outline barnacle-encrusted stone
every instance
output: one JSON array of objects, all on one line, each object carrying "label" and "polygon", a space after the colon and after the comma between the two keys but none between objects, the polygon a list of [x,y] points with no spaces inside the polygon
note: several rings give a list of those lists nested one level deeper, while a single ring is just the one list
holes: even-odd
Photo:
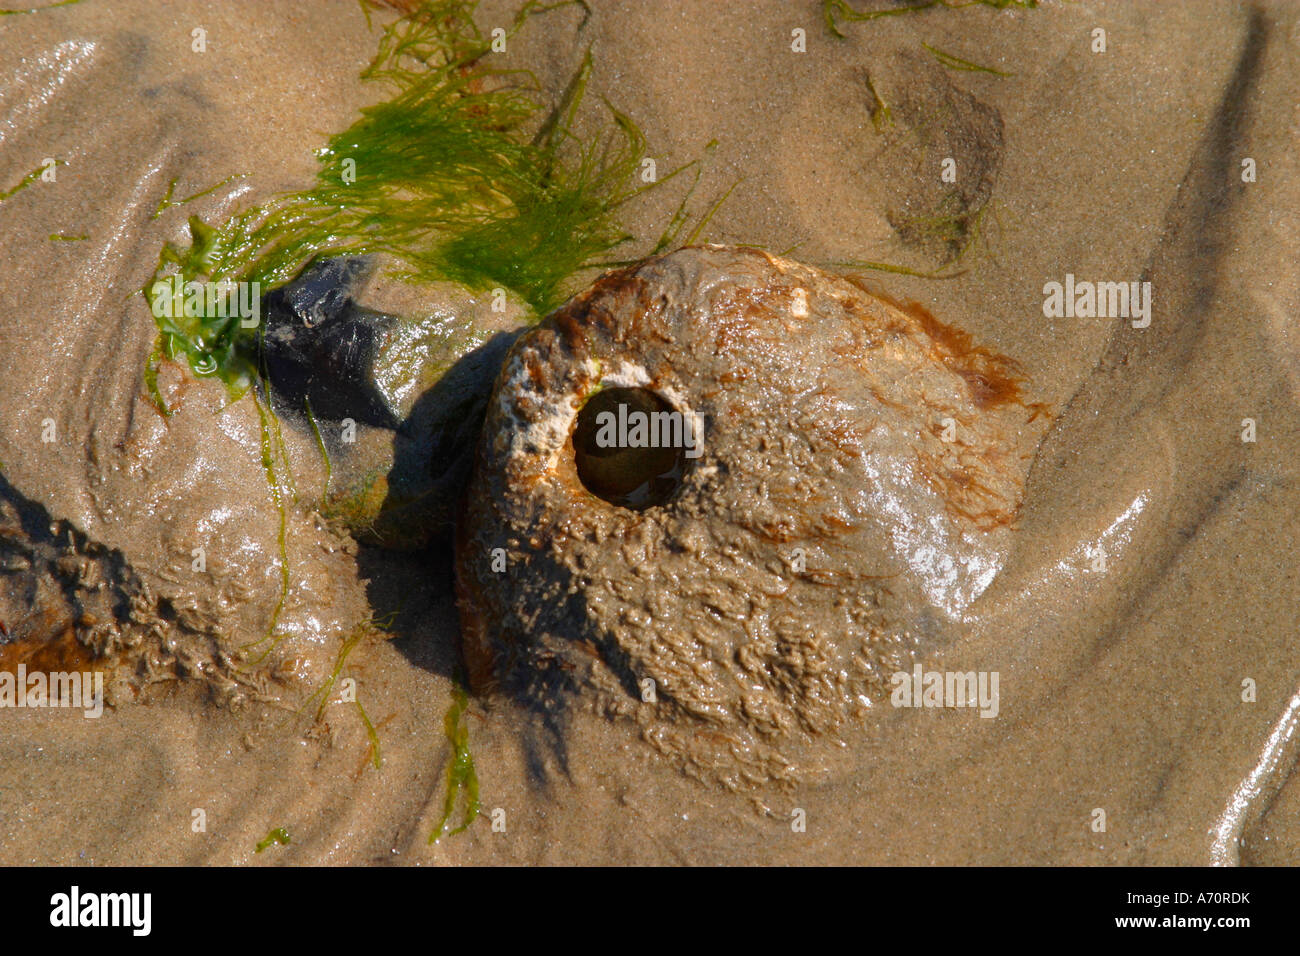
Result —
[{"label": "barnacle-encrusted stone", "polygon": [[[507,356],[489,406],[456,546],[464,657],[474,687],[503,690],[558,713],[583,698],[641,723],[647,739],[692,772],[731,785],[794,777],[812,767],[809,746],[841,734],[886,699],[889,679],[924,641],[949,639],[965,607],[987,587],[1003,562],[1027,464],[1018,433],[1039,411],[1021,401],[1015,366],[914,306],[893,304],[846,279],[751,249],[689,248],[608,275],[516,342]],[[667,501],[641,510],[613,504],[585,488],[575,466],[574,419],[597,389],[644,388],[696,423],[703,442]]]}]

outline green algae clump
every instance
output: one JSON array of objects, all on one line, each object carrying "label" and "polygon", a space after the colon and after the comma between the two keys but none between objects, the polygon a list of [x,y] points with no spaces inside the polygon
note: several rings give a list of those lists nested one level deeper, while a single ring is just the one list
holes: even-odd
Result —
[{"label": "green algae clump", "polygon": [[[538,317],[561,303],[569,291],[566,280],[630,238],[616,220],[621,207],[634,196],[667,180],[680,169],[646,185],[635,177],[645,152],[645,140],[631,119],[610,107],[611,121],[603,132],[583,139],[572,130],[592,66],[588,52],[556,107],[546,113],[531,73],[491,67],[492,45],[473,21],[476,3],[463,0],[428,1],[385,28],[375,57],[361,78],[391,87],[391,97],[361,110],[360,118],[317,151],[320,168],[311,188],[275,197],[215,225],[191,216],[188,245],[166,245],[144,294],[152,302],[155,283],[178,275],[183,283],[258,283],[262,294],[289,282],[308,262],[327,257],[385,253],[408,265],[404,278],[420,284],[451,280],[476,291],[502,287],[522,299]],[[151,369],[161,357],[186,359],[196,375],[220,377],[238,398],[259,376],[259,330],[245,328],[224,309],[205,309],[199,314],[157,315],[160,341]],[[528,3],[518,12],[506,36],[516,34],[532,15],[555,8]],[[146,379],[156,404],[165,409],[152,373]]]}]

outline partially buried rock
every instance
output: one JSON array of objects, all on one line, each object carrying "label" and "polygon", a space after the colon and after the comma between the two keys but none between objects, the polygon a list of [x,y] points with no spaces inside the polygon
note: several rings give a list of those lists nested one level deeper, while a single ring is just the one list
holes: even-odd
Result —
[{"label": "partially buried rock", "polygon": [[449,531],[455,503],[465,480],[486,397],[503,356],[528,313],[527,307],[499,292],[479,296],[454,283],[412,284],[399,278],[400,263],[374,257],[347,257],[315,261],[293,282],[267,295],[264,359],[280,413],[317,433],[330,468],[320,512],[365,542],[393,548],[416,548]]},{"label": "partially buried rock", "polygon": [[610,274],[516,341],[507,356],[488,409],[456,545],[464,661],[475,689],[504,691],[548,713],[553,726],[579,701],[638,721],[647,739],[690,773],[731,786],[801,778],[818,769],[816,755],[887,699],[890,676],[922,649],[952,640],[965,608],[987,588],[1004,561],[1030,455],[1041,431],[1039,408],[1023,403],[1014,362],[980,348],[918,307],[897,305],[844,278],[750,249],[689,248]]}]

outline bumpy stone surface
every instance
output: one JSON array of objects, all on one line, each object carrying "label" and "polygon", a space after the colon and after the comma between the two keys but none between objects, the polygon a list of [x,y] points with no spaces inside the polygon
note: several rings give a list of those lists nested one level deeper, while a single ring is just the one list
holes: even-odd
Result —
[{"label": "bumpy stone surface", "polygon": [[[647,740],[693,774],[731,786],[794,778],[816,769],[814,753],[886,703],[889,677],[926,643],[952,640],[965,608],[988,586],[1004,559],[1028,461],[1019,432],[1041,411],[1021,401],[1015,366],[914,306],[894,305],[849,280],[751,249],[689,248],[609,275],[517,341],[506,358],[489,406],[456,544],[464,659],[474,688],[510,693],[562,720],[567,708],[585,703],[638,721]],[[572,435],[578,411],[597,389],[611,386],[648,388],[702,427],[702,454],[691,462],[675,495],[662,505],[634,511],[595,497],[578,479]]]}]

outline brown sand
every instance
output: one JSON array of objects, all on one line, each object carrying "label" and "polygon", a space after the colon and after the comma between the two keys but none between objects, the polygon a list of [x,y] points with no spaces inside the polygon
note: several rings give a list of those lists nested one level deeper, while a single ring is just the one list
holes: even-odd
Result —
[{"label": "brown sand", "polygon": [[[368,767],[366,735],[352,706],[335,702],[318,728],[293,715],[289,690],[228,685],[213,636],[263,628],[278,591],[274,512],[256,456],[257,415],[246,401],[215,417],[221,389],[165,371],[164,388],[186,408],[165,428],[142,394],[140,372],[155,330],[138,290],[191,211],[211,218],[312,177],[312,150],[375,94],[355,79],[375,47],[356,4],[87,2],[45,14],[0,19],[0,188],[7,189],[49,155],[65,159],[56,183],[36,183],[1,203],[0,464],[15,493],[120,558],[159,650],[157,669],[204,669],[211,680],[154,684],[137,703],[124,691],[99,721],[72,711],[0,710],[0,860],[4,862],[686,862],[1295,863],[1300,856],[1300,793],[1285,740],[1300,679],[1295,628],[1300,372],[1296,141],[1299,13],[1290,3],[1046,3],[1038,11],[946,10],[845,26],[845,41],[826,34],[817,4],[601,3],[575,41],[576,14],[552,14],[521,35],[511,54],[558,90],[589,43],[596,63],[592,86],[639,121],[664,169],[719,141],[699,195],[742,181],[706,238],[789,250],[810,263],[883,259],[930,271],[952,251],[937,239],[903,242],[908,223],[931,214],[939,161],[955,156],[967,203],[993,197],[983,236],[952,280],[876,275],[876,281],[1024,365],[1028,399],[1053,405],[1058,417],[1034,460],[1018,532],[1002,574],[966,614],[966,632],[926,668],[1000,672],[1001,713],[989,721],[968,710],[891,710],[864,724],[832,781],[751,799],[680,777],[627,727],[579,713],[558,752],[533,746],[527,714],[475,701],[468,721],[486,812],[504,810],[504,833],[485,820],[431,848],[424,841],[441,812],[456,624],[446,552],[410,557],[357,551],[296,510],[288,532],[293,581],[283,620],[297,635],[278,660],[288,677],[319,681],[341,634],[368,615],[397,611],[393,639],[363,642],[348,661],[383,743],[383,770]],[[1112,319],[1043,317],[1043,285],[1069,274],[1088,280],[1152,282],[1154,306],[1148,329]],[[240,171],[250,175],[185,208],[150,217],[174,177],[182,197]],[[921,41],[1016,75],[947,71],[923,52]],[[677,198],[665,191],[639,209],[635,230],[655,237]],[[0,576],[0,612],[10,621],[32,614],[29,596]],[[309,446],[290,447],[302,488],[321,480]],[[865,76],[897,124],[877,132]],[[254,855],[257,840],[282,825],[293,843]],[[201,577],[190,566],[197,540],[215,557]],[[479,22],[505,23],[508,4],[492,2]],[[191,53],[190,30],[207,29],[208,53]],[[1259,182],[1240,182],[1241,158],[1255,158]],[[1088,51],[1093,28],[1107,30],[1108,52]],[[793,28],[807,30],[807,53],[790,51]],[[1240,441],[1243,418],[1257,422],[1257,442]],[[44,419],[56,421],[58,441],[40,442]],[[806,833],[791,829],[793,808],[807,811]],[[1094,808],[1106,810],[1107,831],[1093,831]],[[1242,702],[1244,679],[1256,682],[1257,701]]]}]

